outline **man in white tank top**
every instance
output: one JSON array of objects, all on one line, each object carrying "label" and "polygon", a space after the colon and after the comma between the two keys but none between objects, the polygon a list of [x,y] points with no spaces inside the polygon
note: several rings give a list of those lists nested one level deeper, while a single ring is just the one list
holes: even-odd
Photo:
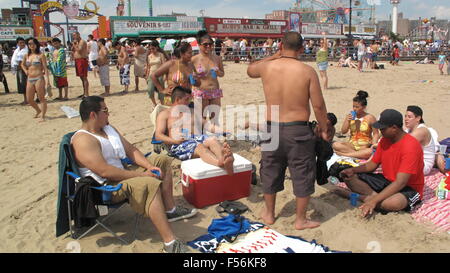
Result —
[{"label": "man in white tank top", "polygon": [[[108,121],[109,113],[103,98],[96,96],[91,96],[83,99],[80,106],[80,114],[82,121],[82,127],[74,135],[71,141],[75,159],[82,177],[90,176],[100,183],[112,185],[123,184],[122,189],[113,193],[112,200],[118,202],[128,199],[131,207],[138,213],[149,217],[164,241],[164,252],[189,252],[187,246],[174,235],[169,223],[177,220],[191,217],[195,215],[197,210],[176,206],[173,197],[173,188],[171,168],[172,159],[167,156],[159,155],[153,155],[147,160],[141,152],[127,141],[114,127],[110,126]],[[121,160],[127,157],[145,170],[137,171],[126,170],[122,164]],[[156,170],[160,175],[151,172]]]},{"label": "man in white tank top", "polygon": [[424,175],[428,175],[436,164],[440,170],[443,170],[445,166],[441,166],[443,161],[439,157],[441,156],[437,153],[439,144],[438,139],[438,135],[436,131],[432,128],[427,127],[424,122],[423,117],[423,112],[421,108],[417,106],[408,106],[405,116],[405,126],[408,132],[413,136],[419,141],[423,148],[424,156]]}]

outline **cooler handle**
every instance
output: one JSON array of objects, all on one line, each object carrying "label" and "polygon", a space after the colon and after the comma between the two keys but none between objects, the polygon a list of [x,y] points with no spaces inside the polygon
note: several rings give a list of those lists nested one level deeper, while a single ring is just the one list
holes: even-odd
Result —
[{"label": "cooler handle", "polygon": [[189,187],[188,175],[187,177],[186,175],[186,181],[184,180],[185,174],[184,176],[183,172],[181,172],[181,180],[180,180],[183,186],[185,187]]}]

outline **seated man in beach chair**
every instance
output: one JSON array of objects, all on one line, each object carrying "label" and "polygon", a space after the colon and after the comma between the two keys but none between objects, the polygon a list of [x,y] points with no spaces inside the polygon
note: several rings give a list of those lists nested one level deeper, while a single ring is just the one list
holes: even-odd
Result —
[{"label": "seated man in beach chair", "polygon": [[[424,173],[423,152],[420,144],[415,138],[403,131],[403,118],[401,113],[395,110],[389,109],[382,112],[379,120],[373,126],[378,129],[380,129],[383,136],[372,159],[365,164],[357,167],[346,169],[340,172],[340,176],[343,178],[345,183],[351,191],[359,194],[359,199],[365,203],[360,207],[363,216],[370,216],[376,208],[382,212],[407,211],[412,210],[414,206],[418,204],[423,197],[424,181]],[[352,192],[342,189],[339,189],[335,192],[348,198]],[[383,172],[379,174],[371,173],[378,168],[381,163]]]},{"label": "seated man in beach chair", "polygon": [[170,145],[170,153],[181,161],[196,158],[200,158],[207,163],[225,169],[228,175],[232,175],[234,158],[228,143],[221,144],[216,137],[209,137],[201,132],[194,134],[198,131],[208,131],[216,134],[223,131],[217,126],[207,122],[205,118],[201,117],[199,122],[200,128],[196,130],[195,125],[194,110],[188,106],[192,98],[191,94],[191,90],[181,87],[175,87],[172,92],[171,99],[173,103],[171,107],[163,111],[158,115],[157,119],[155,135],[156,140],[162,141],[166,144]]},{"label": "seated man in beach chair", "polygon": [[[153,155],[147,160],[141,152],[127,141],[116,129],[109,124],[109,112],[103,98],[98,96],[90,96],[83,99],[80,105],[80,114],[82,121],[82,127],[74,135],[71,140],[75,159],[82,177],[90,176],[101,184],[115,185],[122,184],[122,189],[112,194],[112,201],[116,203],[128,199],[133,210],[142,215],[149,216],[164,241],[164,252],[186,252],[187,250],[184,243],[175,238],[169,223],[181,219],[192,217],[198,212],[194,209],[188,209],[180,206],[176,206],[173,197],[171,163],[173,159],[163,155]],[[144,170],[126,170],[120,161],[127,157]]]}]

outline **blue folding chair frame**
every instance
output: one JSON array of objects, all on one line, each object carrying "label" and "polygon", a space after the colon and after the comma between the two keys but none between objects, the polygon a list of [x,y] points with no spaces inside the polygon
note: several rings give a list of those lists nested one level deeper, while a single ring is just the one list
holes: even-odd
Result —
[{"label": "blue folding chair frame", "polygon": [[[108,214],[104,216],[101,216],[95,220],[95,224],[82,234],[78,236],[76,234],[72,216],[73,206],[75,195],[75,183],[81,178],[72,170],[65,173],[67,177],[66,190],[65,196],[67,201],[69,226],[72,239],[80,240],[97,227],[100,226],[110,233],[124,244],[129,244],[136,239],[138,226],[139,225],[140,215],[136,213],[133,236],[133,240],[129,242],[121,238],[104,223],[129,201],[127,200],[118,203],[114,203],[111,201],[112,193],[121,189],[123,185],[119,184],[116,186],[110,186],[110,185],[99,187],[92,187],[93,189],[102,191],[102,195],[103,205],[108,208]],[[70,159],[71,149],[70,145],[64,145],[64,149],[66,154],[67,159],[66,170],[71,170],[69,161]]]}]

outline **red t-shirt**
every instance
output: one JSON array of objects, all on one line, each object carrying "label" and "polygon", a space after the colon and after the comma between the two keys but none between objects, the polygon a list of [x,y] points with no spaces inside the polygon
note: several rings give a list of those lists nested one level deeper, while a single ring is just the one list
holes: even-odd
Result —
[{"label": "red t-shirt", "polygon": [[423,171],[424,165],[423,154],[423,150],[421,145],[415,138],[408,134],[406,134],[401,140],[393,144],[388,138],[382,138],[378,146],[375,154],[372,160],[375,163],[382,165],[383,174],[386,179],[392,182],[396,180],[397,173],[407,173],[411,175],[408,181],[407,185],[419,193],[422,199],[423,195],[424,181],[424,175]]}]

